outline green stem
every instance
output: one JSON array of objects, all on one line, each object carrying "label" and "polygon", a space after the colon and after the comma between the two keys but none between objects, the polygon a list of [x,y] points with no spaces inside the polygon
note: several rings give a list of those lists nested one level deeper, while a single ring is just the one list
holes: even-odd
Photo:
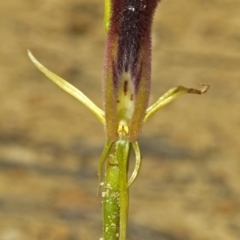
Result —
[{"label": "green stem", "polygon": [[108,155],[106,173],[104,186],[104,190],[102,194],[103,198],[103,240],[125,240],[126,238],[127,227],[128,207],[129,198],[128,193],[128,180],[127,176],[128,166],[128,160],[130,149],[130,143],[126,140],[121,139],[114,143]]},{"label": "green stem", "polygon": [[130,149],[130,144],[128,141],[124,140],[120,140],[116,142],[116,149],[117,157],[119,162],[120,178],[119,190],[120,192],[120,203],[119,201],[120,209],[120,235],[119,240],[125,240],[126,238],[127,229],[128,213],[129,198],[128,181],[128,174],[127,176],[128,170],[128,161]]},{"label": "green stem", "polygon": [[106,240],[118,240],[119,238],[119,222],[120,218],[119,213],[120,209],[119,204],[119,181],[120,173],[118,164],[118,160],[116,156],[115,149],[115,143],[113,147],[114,148],[112,148],[107,160],[107,166],[104,187],[104,191],[102,192],[103,202],[103,239]]}]

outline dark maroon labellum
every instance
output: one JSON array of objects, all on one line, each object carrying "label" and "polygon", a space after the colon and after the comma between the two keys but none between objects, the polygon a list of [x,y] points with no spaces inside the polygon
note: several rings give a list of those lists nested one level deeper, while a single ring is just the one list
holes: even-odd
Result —
[{"label": "dark maroon labellum", "polygon": [[111,9],[110,28],[108,34],[106,53],[103,82],[104,100],[104,106],[106,121],[106,130],[108,139],[116,140],[119,136],[118,130],[120,121],[124,120],[129,130],[127,134],[129,141],[135,141],[138,137],[142,126],[143,120],[148,103],[150,90],[151,60],[151,28],[153,15],[158,2],[158,0],[111,0]]}]

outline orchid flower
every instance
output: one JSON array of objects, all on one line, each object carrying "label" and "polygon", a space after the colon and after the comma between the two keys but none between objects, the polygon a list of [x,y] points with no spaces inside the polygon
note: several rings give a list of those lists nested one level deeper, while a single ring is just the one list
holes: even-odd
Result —
[{"label": "orchid flower", "polygon": [[[141,164],[141,158],[140,149],[137,141],[141,132],[143,124],[155,113],[160,109],[179,97],[186,93],[201,94],[205,93],[208,89],[208,85],[204,84],[201,90],[179,86],[171,89],[162,96],[152,105],[148,107],[150,93],[151,73],[151,29],[153,16],[159,0],[105,0],[105,10],[104,23],[107,34],[107,40],[102,84],[103,88],[103,99],[104,111],[96,105],[79,90],[66,81],[49,70],[36,60],[29,50],[28,55],[37,68],[51,80],[64,90],[81,102],[97,117],[104,126],[106,135],[106,143],[99,161],[98,168],[98,173],[100,185],[104,187],[102,192],[103,202],[103,240],[126,240],[129,193],[128,195],[129,188],[136,178],[139,172]],[[136,160],[134,170],[129,178],[128,175],[129,151],[133,148]],[[102,178],[103,166],[106,161],[105,179],[102,183]]]}]

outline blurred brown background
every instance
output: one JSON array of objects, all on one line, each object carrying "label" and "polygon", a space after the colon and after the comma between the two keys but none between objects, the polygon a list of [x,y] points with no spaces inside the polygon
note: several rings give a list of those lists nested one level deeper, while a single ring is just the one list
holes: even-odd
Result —
[{"label": "blurred brown background", "polygon": [[[98,186],[97,171],[97,162],[105,141],[103,128],[96,118],[76,100],[69,96],[52,83],[36,69],[27,57],[26,51],[28,47],[41,63],[79,88],[101,106],[101,82],[104,48],[106,36],[103,30],[103,0],[70,0],[66,1],[48,0],[41,1],[25,0],[0,1],[0,240],[64,240],[97,239],[101,238],[101,198],[96,196]],[[129,225],[129,240],[240,240],[240,117],[239,108],[240,94],[239,90],[240,72],[240,0],[234,0],[165,0],[158,6],[153,29],[153,66],[151,102],[156,99],[170,88],[179,85],[198,88],[202,82],[210,84],[211,88],[207,94],[202,96],[190,95],[181,98],[158,113],[145,125],[140,141],[143,157],[143,164],[140,175],[131,190]]]}]

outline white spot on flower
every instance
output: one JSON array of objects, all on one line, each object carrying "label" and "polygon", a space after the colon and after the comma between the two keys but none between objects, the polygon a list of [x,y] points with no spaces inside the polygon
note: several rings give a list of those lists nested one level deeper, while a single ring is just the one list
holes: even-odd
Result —
[{"label": "white spot on flower", "polygon": [[135,8],[133,6],[129,6],[128,9],[129,10],[133,12],[135,11]]}]

